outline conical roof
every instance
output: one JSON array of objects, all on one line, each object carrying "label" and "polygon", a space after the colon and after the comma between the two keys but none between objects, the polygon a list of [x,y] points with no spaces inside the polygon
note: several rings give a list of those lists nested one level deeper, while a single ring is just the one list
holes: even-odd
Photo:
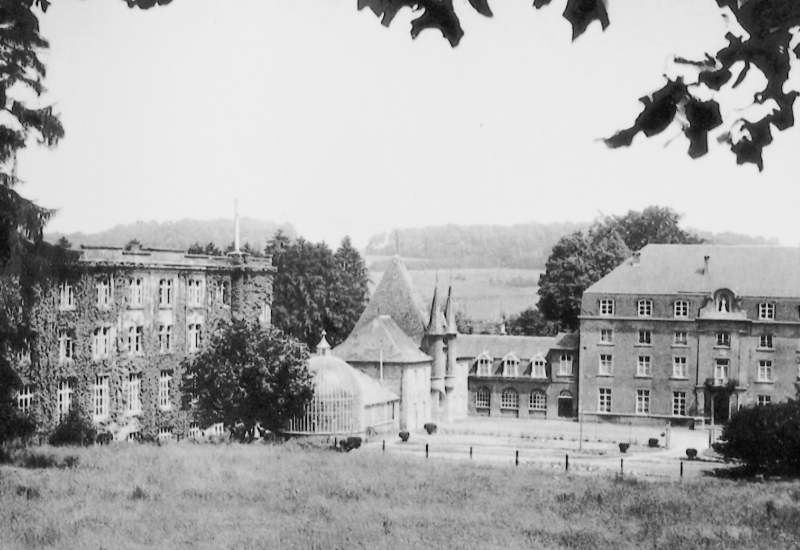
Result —
[{"label": "conical roof", "polygon": [[442,322],[438,299],[438,285],[434,288],[434,292],[431,304],[430,313],[430,318],[425,332],[430,335],[438,335],[442,334],[443,323]]},{"label": "conical roof", "polygon": [[448,289],[448,293],[446,302],[444,315],[445,317],[445,330],[446,334],[453,335],[457,334],[457,326],[451,293],[452,295],[452,285]]},{"label": "conical roof", "polygon": [[332,350],[333,355],[340,358],[349,363],[375,363],[412,364],[428,362],[432,361],[431,357],[422,352],[419,348],[417,343],[411,340],[400,328],[390,316],[382,315],[364,324],[356,327],[344,342]]},{"label": "conical roof", "polygon": [[389,315],[403,332],[418,345],[422,340],[426,325],[426,311],[421,297],[413,284],[412,279],[400,257],[394,255],[390,265],[372,296],[369,303],[354,328],[353,333],[358,331],[373,320],[382,315]]}]

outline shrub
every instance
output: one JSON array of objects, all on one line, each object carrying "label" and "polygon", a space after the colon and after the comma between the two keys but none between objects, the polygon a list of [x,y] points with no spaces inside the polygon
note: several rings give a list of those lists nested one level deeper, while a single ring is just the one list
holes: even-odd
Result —
[{"label": "shrub", "polygon": [[49,443],[54,446],[73,445],[89,445],[93,443],[96,436],[96,431],[92,424],[81,412],[78,408],[72,408],[69,413],[56,428],[49,439]]},{"label": "shrub", "polygon": [[622,453],[626,453],[630,445],[629,443],[619,443],[619,448]]},{"label": "shrub", "polygon": [[404,442],[408,440],[410,435],[409,432],[405,431],[401,431],[399,434],[400,439]]},{"label": "shrub", "polygon": [[40,498],[40,494],[39,490],[35,487],[21,485],[16,486],[16,494],[19,496],[25,496],[27,500],[35,500]]},{"label": "shrub", "polygon": [[650,438],[648,441],[648,443],[649,447],[654,448],[660,447],[659,446],[659,442],[658,438]]},{"label": "shrub", "polygon": [[130,494],[129,500],[145,500],[147,497],[147,495],[143,489],[137,485],[134,489],[131,495]]},{"label": "shrub", "polygon": [[340,441],[339,445],[342,450],[348,452],[361,446],[362,440],[360,437],[349,437]]},{"label": "shrub", "polygon": [[424,428],[427,432],[429,435],[435,433],[437,429],[437,425],[434,423],[426,423],[425,425],[424,423]]},{"label": "shrub", "polygon": [[689,460],[693,460],[696,459],[698,452],[696,449],[692,448],[687,448],[686,450],[686,454]]},{"label": "shrub", "polygon": [[743,462],[749,474],[763,473],[770,474],[800,475],[800,402],[793,399],[786,403],[778,403],[773,405],[741,409],[735,414],[723,430],[720,443],[713,447],[727,460],[739,460]]}]

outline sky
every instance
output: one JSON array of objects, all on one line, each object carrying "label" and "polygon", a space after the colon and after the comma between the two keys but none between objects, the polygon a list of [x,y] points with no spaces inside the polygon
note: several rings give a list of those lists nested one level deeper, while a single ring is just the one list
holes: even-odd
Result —
[{"label": "sky", "polygon": [[[717,232],[731,231],[778,239],[784,245],[798,245],[796,128],[778,133],[764,155],[765,169],[761,174],[754,165],[737,166],[732,152],[712,139],[711,152],[699,161],[687,157],[688,143],[676,125],[652,140],[639,135],[631,148],[609,149],[599,140],[633,123],[642,106],[637,99],[660,88],[674,67],[673,54],[698,58],[725,45],[726,21],[713,0],[611,0],[611,25],[604,33],[597,23],[573,43],[569,23],[561,17],[565,0],[536,11],[529,1],[490,1],[495,16],[489,20],[472,11],[466,0],[454,0],[466,35],[455,49],[436,30],[426,30],[414,41],[409,34],[412,12],[403,9],[387,29],[370,10],[357,11],[355,0],[180,0],[146,11],[129,9],[122,0],[61,0],[41,17],[42,32],[52,47],[41,56],[48,69],[42,104],[55,104],[67,134],[54,150],[32,144],[19,158],[20,193],[59,211],[46,230],[95,232],[133,221],[232,218],[236,198],[241,216],[291,223],[307,239],[337,244],[346,234],[361,248],[372,235],[398,228],[459,224],[507,225],[531,222],[585,221],[652,205],[669,206],[683,215],[683,227]],[[723,111],[744,108],[764,81],[754,69],[736,94],[724,96]]]}]

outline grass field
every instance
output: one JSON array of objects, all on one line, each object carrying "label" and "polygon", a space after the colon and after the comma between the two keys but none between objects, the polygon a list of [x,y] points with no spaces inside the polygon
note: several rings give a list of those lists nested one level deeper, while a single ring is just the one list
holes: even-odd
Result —
[{"label": "grass field", "polygon": [[163,447],[123,444],[83,449],[33,448],[33,452],[55,456],[59,462],[72,455],[78,458],[70,467],[37,469],[0,466],[0,549],[9,550],[24,548],[92,549],[147,548],[403,549],[495,549],[538,548],[618,549],[736,548],[759,549],[796,548],[800,539],[800,482],[747,483],[709,479],[680,483],[640,482],[608,476],[575,476],[542,471],[531,467],[512,467],[385,455],[360,451],[345,454],[316,449],[303,449],[294,443],[281,446],[200,445],[178,444]]}]

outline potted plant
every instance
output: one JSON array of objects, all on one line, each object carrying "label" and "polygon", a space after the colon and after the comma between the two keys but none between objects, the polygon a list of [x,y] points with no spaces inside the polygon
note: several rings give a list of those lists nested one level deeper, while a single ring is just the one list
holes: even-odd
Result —
[{"label": "potted plant", "polygon": [[629,447],[630,447],[630,443],[619,443],[619,448],[621,453],[626,453]]},{"label": "potted plant", "polygon": [[687,448],[686,450],[686,454],[689,460],[695,460],[697,456],[697,450],[693,448]]},{"label": "potted plant", "polygon": [[657,438],[650,438],[648,441],[649,447],[654,448],[660,447],[659,446],[659,439]]},{"label": "potted plant", "polygon": [[405,431],[401,431],[399,434],[399,436],[403,442],[406,442],[409,438],[409,432]]},{"label": "potted plant", "polygon": [[424,423],[424,428],[427,432],[430,435],[436,432],[438,426],[434,423],[426,423],[425,425]]}]

